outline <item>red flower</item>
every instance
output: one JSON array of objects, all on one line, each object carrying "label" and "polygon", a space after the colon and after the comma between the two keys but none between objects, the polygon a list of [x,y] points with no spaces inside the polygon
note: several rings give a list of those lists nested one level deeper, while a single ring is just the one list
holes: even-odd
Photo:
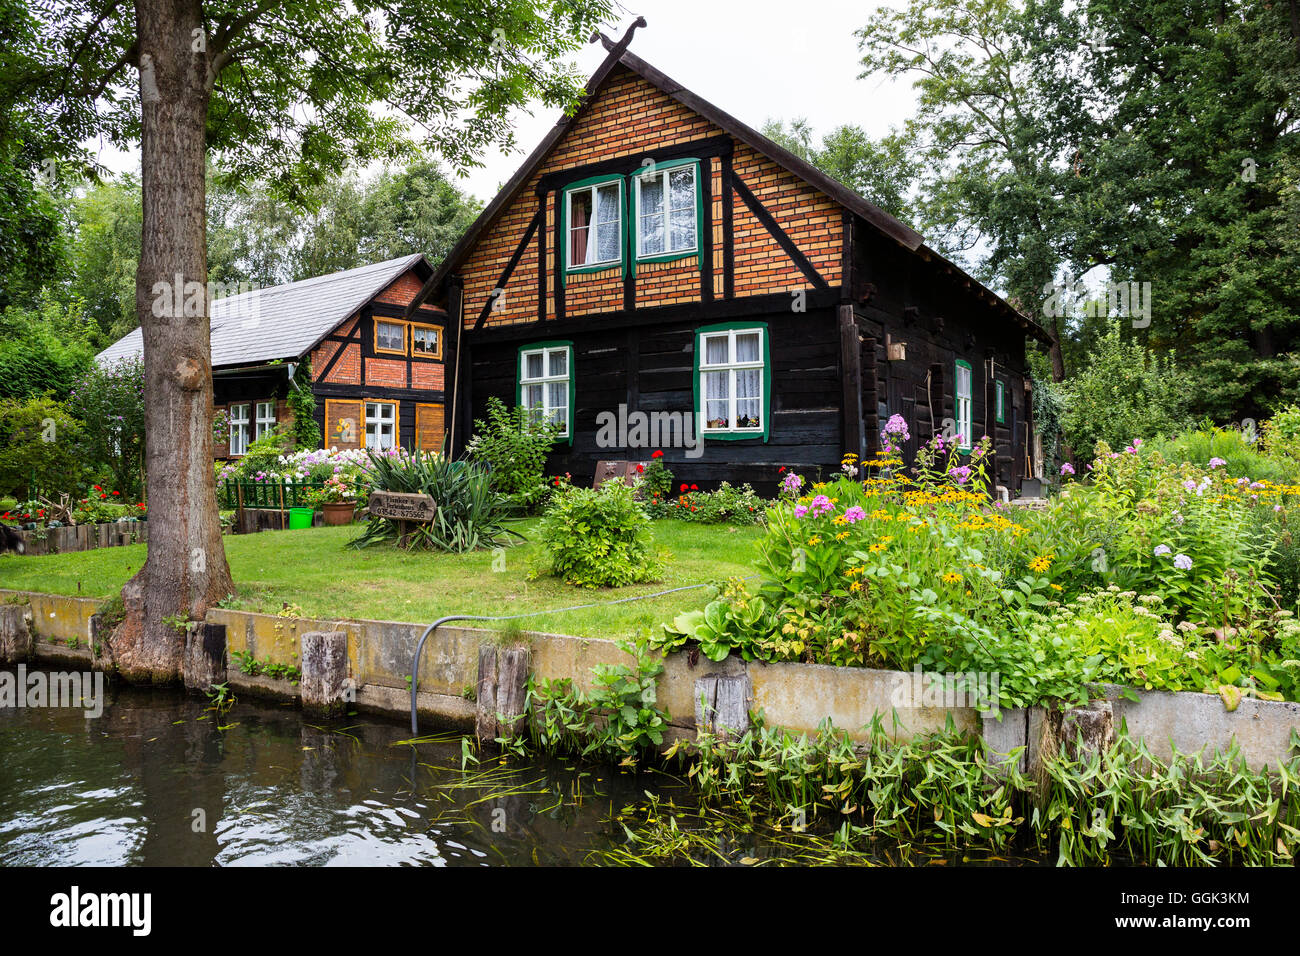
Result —
[{"label": "red flower", "polygon": [[141,509],[145,509],[147,505],[143,502],[137,503],[137,507]]},{"label": "red flower", "polygon": [[113,491],[112,494],[116,496],[119,495],[120,495],[120,491]]},{"label": "red flower", "polygon": [[684,493],[688,491],[688,486],[684,483],[680,485],[680,490],[683,494]]},{"label": "red flower", "polygon": [[108,496],[105,494],[101,494],[100,496],[101,500],[106,498]]},{"label": "red flower", "polygon": [[94,490],[99,491],[103,491],[102,487],[98,485],[94,485]]},{"label": "red flower", "polygon": [[698,485],[693,484],[689,487],[691,491],[698,491]]},{"label": "red flower", "polygon": [[782,467],[778,469],[778,474],[783,473],[786,469],[783,465]]},{"label": "red flower", "polygon": [[644,467],[642,464],[638,463],[636,467],[638,474],[644,473]]},{"label": "red flower", "polygon": [[691,511],[693,512],[698,511],[697,507],[692,505],[691,507]]},{"label": "red flower", "polygon": [[657,450],[652,453],[652,459],[662,458],[664,453],[663,454],[662,450]]}]

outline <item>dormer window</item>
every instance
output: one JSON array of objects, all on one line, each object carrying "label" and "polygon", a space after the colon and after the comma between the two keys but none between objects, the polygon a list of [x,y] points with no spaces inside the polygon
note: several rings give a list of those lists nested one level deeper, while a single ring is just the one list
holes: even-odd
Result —
[{"label": "dormer window", "polygon": [[566,233],[565,258],[567,271],[594,271],[619,265],[623,259],[622,178],[607,178],[599,182],[584,181],[565,190],[565,229]]}]

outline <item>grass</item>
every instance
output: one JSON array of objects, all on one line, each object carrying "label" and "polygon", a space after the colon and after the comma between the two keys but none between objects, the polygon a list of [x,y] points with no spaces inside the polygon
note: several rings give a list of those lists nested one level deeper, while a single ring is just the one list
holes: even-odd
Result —
[{"label": "grass", "polygon": [[[665,520],[654,522],[656,541],[671,553],[659,582],[616,589],[579,590],[552,578],[526,579],[540,547],[534,541],[535,518],[510,525],[530,540],[504,551],[504,570],[494,571],[495,553],[486,551],[460,555],[402,552],[385,545],[355,551],[344,546],[361,531],[358,525],[228,536],[223,539],[237,591],[226,607],[274,613],[286,604],[299,606],[305,618],[370,619],[427,622],[448,614],[507,615],[601,602],[751,574],[760,527],[735,528]],[[110,598],[144,563],[147,545],[141,544],[64,554],[35,556],[0,555],[0,588]],[[615,606],[536,616],[519,622],[524,629],[621,639],[668,620],[683,609],[702,606],[707,593],[701,589]]]}]

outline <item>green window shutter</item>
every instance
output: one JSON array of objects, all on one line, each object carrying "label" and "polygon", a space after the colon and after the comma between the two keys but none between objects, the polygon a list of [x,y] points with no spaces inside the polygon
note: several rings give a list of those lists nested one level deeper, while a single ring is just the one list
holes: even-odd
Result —
[{"label": "green window shutter", "polygon": [[[735,440],[761,438],[764,443],[769,440],[771,420],[772,365],[770,355],[770,337],[767,323],[738,321],[716,324],[699,328],[695,331],[693,386],[696,436],[711,440]],[[704,432],[705,415],[704,396],[701,386],[701,362],[703,338],[707,333],[738,331],[761,331],[763,368],[762,423],[761,435],[758,431],[716,431]]]},{"label": "green window shutter", "polygon": [[[957,426],[960,437],[959,447],[963,450],[970,450],[973,446],[973,371],[970,364],[958,358],[955,362],[954,380]],[[963,389],[961,370],[965,369],[965,385]]]}]

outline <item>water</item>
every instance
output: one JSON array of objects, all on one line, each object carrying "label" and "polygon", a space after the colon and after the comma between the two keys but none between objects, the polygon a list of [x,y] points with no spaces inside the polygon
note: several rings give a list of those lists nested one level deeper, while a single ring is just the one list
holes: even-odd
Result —
[{"label": "water", "polygon": [[962,854],[918,843],[878,844],[850,853],[836,851],[826,833],[799,833],[731,807],[700,810],[687,783],[660,769],[625,770],[602,763],[480,755],[483,763],[462,765],[462,737],[436,734],[412,744],[406,727],[393,721],[353,717],[334,722],[309,722],[295,707],[242,698],[225,714],[215,712],[207,700],[183,692],[107,686],[102,716],[89,720],[79,708],[0,708],[0,865],[190,866],[285,865],[421,865],[450,866],[620,864],[994,864],[1046,862],[1028,853],[1016,860],[972,851]]},{"label": "water", "polygon": [[462,774],[460,737],[396,747],[411,734],[396,722],[353,718],[313,727],[295,709],[240,699],[226,716],[217,717],[204,699],[179,692],[110,688],[102,717],[91,719],[72,709],[0,709],[0,865],[427,865],[572,864],[623,841],[615,819],[626,802],[644,798],[644,788],[689,800],[689,791],[669,776],[537,760],[504,764],[494,757]]}]

